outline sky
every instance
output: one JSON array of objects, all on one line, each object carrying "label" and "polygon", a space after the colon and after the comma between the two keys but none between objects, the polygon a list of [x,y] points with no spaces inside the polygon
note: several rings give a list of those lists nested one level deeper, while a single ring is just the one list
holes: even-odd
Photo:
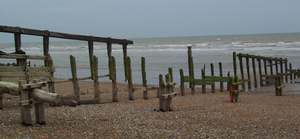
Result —
[{"label": "sky", "polygon": [[186,36],[218,35],[227,34],[244,34],[267,33],[296,32],[300,32],[300,20],[299,16],[300,12],[300,0],[0,0],[0,25],[4,25],[25,27],[43,29],[62,32],[86,34],[107,37],[106,36],[128,38],[151,37]]}]

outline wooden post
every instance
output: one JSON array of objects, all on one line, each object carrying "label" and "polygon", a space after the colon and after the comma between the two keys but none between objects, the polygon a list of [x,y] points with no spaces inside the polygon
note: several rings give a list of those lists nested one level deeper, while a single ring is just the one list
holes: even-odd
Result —
[{"label": "wooden post", "polygon": [[248,85],[248,90],[251,90],[251,79],[249,67],[249,57],[247,54],[246,59],[246,69],[247,73]]},{"label": "wooden post", "polygon": [[166,85],[165,83],[166,87],[166,92],[164,93],[170,93],[171,89],[169,83],[170,85],[170,77],[169,73],[165,75],[165,81]]},{"label": "wooden post", "polygon": [[275,95],[278,96],[282,96],[282,84],[281,77],[283,76],[275,76]]},{"label": "wooden post", "polygon": [[127,81],[127,76],[128,76],[126,71],[127,71],[126,63],[127,51],[127,44],[123,44],[122,46],[123,52],[123,57],[124,71],[125,77],[125,81]]},{"label": "wooden post", "polygon": [[288,82],[288,74],[287,76],[288,72],[288,59],[286,58],[284,62],[285,70],[285,75],[286,73],[285,80],[287,84]]},{"label": "wooden post", "polygon": [[270,75],[273,75],[273,63],[272,59],[269,59],[270,71]]},{"label": "wooden post", "polygon": [[262,71],[261,62],[261,58],[259,58],[257,59],[258,63],[259,74],[259,78],[260,86],[263,86],[262,79]]},{"label": "wooden post", "polygon": [[44,103],[40,102],[35,102],[34,105],[35,111],[36,123],[43,125],[46,124],[45,117],[45,108]]},{"label": "wooden post", "polygon": [[252,57],[252,67],[253,71],[254,83],[254,87],[257,88],[257,81],[256,68],[255,57]]},{"label": "wooden post", "polygon": [[264,74],[267,75],[268,74],[267,65],[267,59],[265,58],[263,58],[264,70]]},{"label": "wooden post", "polygon": [[[173,83],[173,70],[170,66],[168,69],[169,79],[170,83]],[[174,92],[174,86],[171,86],[171,91]]]},{"label": "wooden post", "polygon": [[192,48],[190,45],[188,48],[188,61],[189,75],[189,81],[190,85],[189,83],[191,89],[191,93],[194,94],[195,92],[194,77],[194,68],[193,61],[192,52]]},{"label": "wooden post", "polygon": [[[51,57],[49,53],[49,34],[45,35],[47,36],[43,36],[43,53],[46,58],[45,57],[44,64],[45,66],[50,68],[53,69],[53,62]],[[49,88],[49,92],[55,93],[55,88],[53,78],[54,80],[54,72],[55,71],[51,70],[51,78],[52,78],[49,83],[48,88]]]},{"label": "wooden post", "polygon": [[277,76],[279,72],[278,67],[278,59],[276,57],[275,62],[275,68],[276,74]]},{"label": "wooden post", "polygon": [[[201,71],[201,74],[202,80],[205,80],[205,65],[204,67]],[[202,84],[202,93],[206,93],[206,84],[204,84],[206,83]]]},{"label": "wooden post", "polygon": [[94,76],[93,70],[94,72],[93,67],[93,62],[94,50],[93,41],[88,41],[88,45],[89,59],[90,69],[91,77],[95,77]]},{"label": "wooden post", "polygon": [[[244,73],[243,62],[243,58],[239,53],[238,56],[239,61],[241,76],[241,80],[245,80]],[[245,83],[242,83],[242,87],[243,91],[247,90],[245,88]]]},{"label": "wooden post", "polygon": [[[230,91],[230,87],[231,85],[228,81],[227,83],[227,91]],[[229,71],[227,74],[227,77],[230,77],[231,76]]]},{"label": "wooden post", "polygon": [[133,91],[134,93],[132,79],[131,63],[130,57],[127,56],[126,61],[127,59],[127,63],[125,64],[127,64],[127,68],[128,82],[128,89],[129,97],[128,95],[129,100],[134,100]]},{"label": "wooden post", "polygon": [[[210,64],[211,72],[211,76],[214,77],[214,67],[213,63]],[[211,86],[211,92],[214,93],[215,93],[215,83],[213,82]]]},{"label": "wooden post", "polygon": [[[283,59],[281,57],[279,63],[280,61],[280,70],[281,76],[284,72],[283,69]],[[283,77],[283,76],[282,75],[282,77]]]},{"label": "wooden post", "polygon": [[[16,33],[14,34],[15,46],[15,53],[18,54],[22,54],[23,53],[21,49],[21,34],[20,33]],[[16,59],[17,64],[20,65],[26,65],[26,60],[22,59]]]},{"label": "wooden post", "polygon": [[[219,76],[222,77],[223,77],[223,73],[222,64],[223,63],[219,62]],[[222,80],[220,83],[220,92],[223,92],[224,90],[224,85]]]},{"label": "wooden post", "polygon": [[290,83],[293,83],[293,78],[292,75],[293,77],[292,68],[292,63],[289,63],[289,67],[290,75]]},{"label": "wooden post", "polygon": [[32,98],[30,98],[30,94],[29,90],[23,90],[22,85],[20,80],[19,82],[20,99],[21,103],[21,120],[23,125],[28,126],[32,126],[34,123],[35,119],[35,115],[32,109],[32,104],[28,101]]},{"label": "wooden post", "polygon": [[163,77],[160,73],[159,76],[159,86],[157,94],[157,97],[160,98],[162,94],[165,94],[165,87],[163,79]]},{"label": "wooden post", "polygon": [[233,68],[234,74],[234,78],[237,79],[237,69],[236,56],[236,52],[233,52]]},{"label": "wooden post", "polygon": [[118,102],[118,91],[117,86],[116,71],[116,64],[115,59],[112,55],[110,58],[111,72],[112,88],[112,98],[113,102]]},{"label": "wooden post", "polygon": [[[108,67],[112,67],[110,62],[112,61],[110,60],[112,55],[112,45],[109,41],[107,44],[107,49],[108,63]],[[109,76],[110,74],[109,79],[113,79],[111,78],[112,74],[111,76],[111,70],[109,70]]]},{"label": "wooden post", "polygon": [[75,57],[71,55],[70,56],[70,62],[71,66],[72,80],[73,86],[75,98],[78,103],[80,100],[80,89],[77,76],[76,61]]},{"label": "wooden post", "polygon": [[93,68],[94,77],[92,78],[94,82],[94,98],[97,103],[100,103],[100,91],[99,87],[98,74],[98,58],[95,56],[93,56],[93,60],[92,64],[93,62],[92,70]]},{"label": "wooden post", "polygon": [[[44,56],[49,56],[49,36],[43,36],[43,52]],[[47,64],[48,60],[47,62],[46,58],[44,64],[45,62],[45,66],[47,66],[48,62]]]},{"label": "wooden post", "polygon": [[181,95],[184,96],[185,94],[184,81],[184,76],[183,69],[181,69],[179,70],[180,74],[180,87]]},{"label": "wooden post", "polygon": [[[146,73],[145,62],[145,58],[143,57],[141,57],[141,65],[142,75],[143,89],[143,97],[144,99],[148,99],[148,95],[147,84]],[[127,80],[127,77],[126,78]]]}]

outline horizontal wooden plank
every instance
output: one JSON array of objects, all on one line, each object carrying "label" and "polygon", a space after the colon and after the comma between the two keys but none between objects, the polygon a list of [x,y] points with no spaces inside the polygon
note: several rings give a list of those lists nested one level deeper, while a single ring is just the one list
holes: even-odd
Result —
[{"label": "horizontal wooden plank", "polygon": [[84,35],[73,34],[57,32],[52,32],[47,30],[43,30],[24,28],[8,26],[0,26],[0,32],[15,33],[30,35],[39,36],[47,36],[56,38],[69,39],[75,40],[90,41],[100,42],[116,44],[133,44],[133,41],[124,39],[119,39],[111,38],[99,37]]},{"label": "horizontal wooden plank", "polygon": [[0,66],[0,72],[23,72],[24,71],[24,67],[20,66]]},{"label": "horizontal wooden plank", "polygon": [[198,79],[194,79],[195,86],[196,85],[210,85],[214,83],[214,82],[208,80]]},{"label": "horizontal wooden plank", "polygon": [[213,76],[205,76],[205,78],[203,78],[207,81],[214,82],[229,82],[231,79],[231,77],[227,77]]},{"label": "horizontal wooden plank", "polygon": [[4,55],[0,55],[0,58],[5,59],[31,59],[40,60],[44,60],[45,58],[45,56],[34,55],[30,55],[18,54],[8,54]]}]

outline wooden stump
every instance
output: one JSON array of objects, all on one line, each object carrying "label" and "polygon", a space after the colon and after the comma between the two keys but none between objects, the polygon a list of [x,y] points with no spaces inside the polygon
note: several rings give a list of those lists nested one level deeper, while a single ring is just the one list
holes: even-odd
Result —
[{"label": "wooden stump", "polygon": [[160,111],[165,112],[174,110],[172,108],[172,98],[176,96],[178,94],[175,92],[168,94],[162,94],[159,99],[159,107]]}]

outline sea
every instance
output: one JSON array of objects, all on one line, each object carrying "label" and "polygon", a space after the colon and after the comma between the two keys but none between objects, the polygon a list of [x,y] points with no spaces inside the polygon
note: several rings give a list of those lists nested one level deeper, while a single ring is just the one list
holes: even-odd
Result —
[{"label": "sea", "polygon": [[[293,64],[293,68],[299,68],[300,64],[300,33],[278,33],[274,34],[264,34],[242,35],[224,35],[206,36],[172,37],[142,38],[132,38],[134,44],[128,46],[128,54],[131,58],[132,74],[134,84],[142,84],[141,69],[141,57],[145,57],[146,61],[146,71],[148,83],[154,85],[158,83],[158,78],[159,74],[166,74],[169,67],[173,68],[174,76],[174,80],[179,84],[179,69],[183,69],[186,75],[188,74],[187,53],[187,47],[192,45],[192,53],[195,66],[195,74],[196,78],[200,78],[201,70],[206,64],[206,74],[210,76],[210,63],[213,63],[215,68],[215,75],[219,75],[218,64],[220,61],[223,65],[223,69],[224,75],[233,71],[232,54],[234,51],[238,53],[246,53],[265,56],[283,57]],[[70,40],[54,39],[50,39],[50,53],[54,61],[55,69],[55,78],[60,79],[66,79],[71,78],[71,74],[69,57],[71,55],[76,56],[78,77],[85,77],[90,76],[90,73],[87,42]],[[102,43],[95,43],[94,52],[99,60],[99,75],[105,75],[108,73],[108,64],[106,44]],[[122,46],[118,45],[113,45],[112,55],[116,58],[117,70],[117,78],[118,82],[125,82],[124,77],[123,57]],[[43,51],[42,46],[42,39],[30,42],[22,41],[22,48],[27,54],[42,55]],[[12,39],[11,42],[0,42],[0,50],[9,53],[14,51],[14,44]],[[110,81],[106,78],[101,78],[101,81]],[[31,61],[35,64],[42,64],[37,61]],[[7,62],[7,60],[1,60],[0,63]]]}]

